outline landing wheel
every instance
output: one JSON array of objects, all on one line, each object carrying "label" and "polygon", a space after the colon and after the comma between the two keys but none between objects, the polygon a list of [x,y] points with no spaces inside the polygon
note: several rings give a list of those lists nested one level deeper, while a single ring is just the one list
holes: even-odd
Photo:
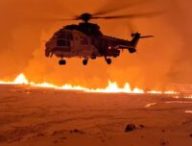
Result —
[{"label": "landing wheel", "polygon": [[113,61],[109,58],[106,58],[107,65],[108,63],[110,65],[112,62]]},{"label": "landing wheel", "polygon": [[134,48],[129,48],[128,51],[130,53],[135,53],[136,51],[136,49]]},{"label": "landing wheel", "polygon": [[87,65],[88,63],[88,59],[84,59],[82,63],[84,64],[82,65]]},{"label": "landing wheel", "polygon": [[66,63],[66,61],[62,59],[59,61],[59,65],[65,65]]}]

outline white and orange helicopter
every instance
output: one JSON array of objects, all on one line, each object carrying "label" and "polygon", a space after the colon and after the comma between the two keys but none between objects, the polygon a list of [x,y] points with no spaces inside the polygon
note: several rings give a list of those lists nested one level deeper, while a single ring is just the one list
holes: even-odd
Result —
[{"label": "white and orange helicopter", "polygon": [[124,15],[110,16],[102,16],[101,13],[94,14],[88,13],[84,13],[72,19],[60,19],[63,20],[81,20],[80,24],[74,24],[65,26],[54,33],[50,40],[46,42],[45,49],[45,57],[51,57],[54,55],[60,58],[59,65],[66,65],[66,58],[79,57],[84,59],[82,61],[83,65],[87,65],[90,59],[95,59],[99,57],[104,57],[107,64],[112,64],[112,57],[117,58],[120,54],[121,50],[128,50],[129,53],[135,53],[137,44],[140,39],[153,37],[152,35],[142,36],[137,32],[131,34],[133,40],[127,40],[114,37],[105,35],[101,31],[99,25],[90,22],[90,20],[95,19],[127,19],[140,17],[153,16],[156,12],[149,13],[133,14]]}]

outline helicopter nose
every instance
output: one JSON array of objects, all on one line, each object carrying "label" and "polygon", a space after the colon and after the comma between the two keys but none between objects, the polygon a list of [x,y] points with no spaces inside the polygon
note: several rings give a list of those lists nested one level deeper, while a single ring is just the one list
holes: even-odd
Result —
[{"label": "helicopter nose", "polygon": [[48,57],[50,56],[50,50],[49,52],[47,48],[45,51],[45,56]]}]

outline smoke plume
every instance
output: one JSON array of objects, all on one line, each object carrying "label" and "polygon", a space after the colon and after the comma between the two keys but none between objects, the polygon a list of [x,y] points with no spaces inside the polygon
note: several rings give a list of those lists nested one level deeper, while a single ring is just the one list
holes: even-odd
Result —
[{"label": "smoke plume", "polygon": [[[89,0],[85,1],[81,0],[28,0],[7,0],[0,2],[0,16],[1,20],[0,27],[0,64],[1,68],[0,75],[0,79],[11,79],[21,72],[23,72],[32,80],[40,82],[47,81],[59,84],[69,83],[74,84],[78,84],[90,87],[104,87],[109,80],[117,81],[121,85],[126,82],[130,82],[132,86],[136,86],[144,88],[161,88],[170,83],[192,83],[191,75],[192,71],[191,65],[192,61],[192,49],[191,45],[192,31],[190,28],[192,24],[192,11],[190,7],[192,2],[188,0],[131,0],[128,2],[125,0],[114,1],[110,0]],[[84,67],[81,63],[82,59],[76,58],[67,60],[68,64],[64,67],[58,66],[56,57],[49,59],[44,56],[44,44],[52,35],[56,31],[65,25],[78,22],[71,21],[65,22],[60,22],[54,21],[54,18],[69,18],[84,12],[109,11],[120,7],[120,11],[111,12],[111,14],[124,14],[157,11],[162,11],[163,13],[155,17],[128,20],[92,21],[99,24],[104,34],[106,34],[126,39],[130,39],[130,32],[134,31],[138,31],[145,35],[151,34],[156,37],[152,39],[141,40],[138,46],[138,53],[131,55],[126,51],[118,58],[113,60],[113,64],[109,66],[105,64],[103,57],[95,61],[90,61],[88,66]]]}]

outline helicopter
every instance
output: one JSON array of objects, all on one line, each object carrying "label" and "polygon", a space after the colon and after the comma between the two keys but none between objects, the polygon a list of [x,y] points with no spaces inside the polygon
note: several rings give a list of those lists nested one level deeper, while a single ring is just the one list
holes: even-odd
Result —
[{"label": "helicopter", "polygon": [[80,24],[75,24],[67,25],[55,32],[51,38],[46,42],[45,47],[45,56],[48,57],[56,56],[60,59],[58,63],[60,65],[66,65],[66,59],[76,57],[82,58],[82,64],[87,65],[90,59],[94,60],[100,57],[103,57],[109,66],[112,62],[112,58],[116,58],[120,56],[121,50],[126,50],[131,54],[137,51],[136,47],[140,39],[154,37],[151,35],[142,36],[139,32],[131,33],[132,40],[127,40],[119,38],[106,35],[102,33],[98,24],[91,23],[90,20],[95,19],[114,19],[131,18],[147,16],[154,13],[138,14],[121,15],[115,16],[100,16],[89,13],[84,13],[72,19],[73,20],[81,20]]}]

